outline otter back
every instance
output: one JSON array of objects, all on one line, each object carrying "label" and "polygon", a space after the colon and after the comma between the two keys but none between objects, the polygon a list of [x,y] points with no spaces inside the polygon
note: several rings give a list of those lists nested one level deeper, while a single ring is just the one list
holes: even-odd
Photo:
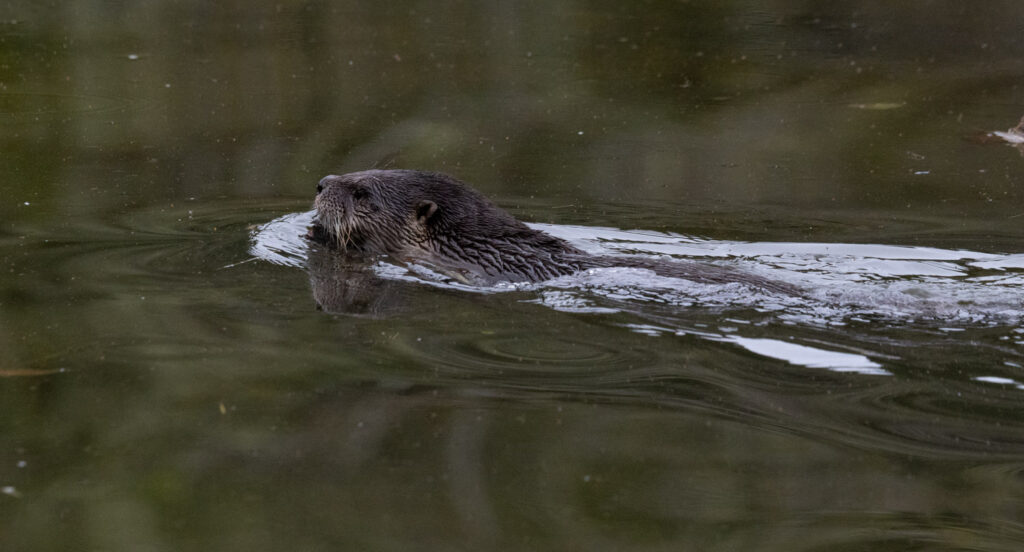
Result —
[{"label": "otter back", "polygon": [[661,275],[708,283],[743,283],[774,291],[794,293],[794,288],[752,275],[712,266],[663,260],[628,257],[591,256],[560,239],[527,226],[467,185],[446,174],[406,170],[371,170],[341,175],[331,175],[319,180],[315,202],[316,216],[307,238],[347,252],[356,252],[372,256],[385,255],[399,262],[426,263],[461,281],[488,284],[504,281],[541,281],[591,268],[619,266],[650,269]]}]

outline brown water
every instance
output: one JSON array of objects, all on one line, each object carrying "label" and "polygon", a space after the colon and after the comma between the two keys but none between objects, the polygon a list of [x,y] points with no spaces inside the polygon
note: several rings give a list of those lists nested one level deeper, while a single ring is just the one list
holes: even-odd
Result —
[{"label": "brown water", "polygon": [[[1006,144],[978,144],[977,133],[1014,127],[1024,111],[1024,9],[1014,2],[838,3],[798,2],[251,3],[155,2],[120,4],[87,1],[52,5],[19,1],[0,5],[0,491],[0,549],[7,550],[881,550],[1021,550],[1024,546],[1024,294],[1019,254],[1024,253],[1024,156]],[[484,292],[372,272],[357,309],[316,309],[317,270],[274,262],[254,249],[270,222],[308,210],[319,177],[376,165],[455,173],[522,218],[577,236],[599,242],[617,227],[715,239],[719,262],[851,290],[778,305],[647,281],[635,273]],[[882,263],[858,244],[913,246],[899,266]],[[810,351],[838,353],[857,362],[810,361]],[[779,250],[776,242],[826,245]]]}]

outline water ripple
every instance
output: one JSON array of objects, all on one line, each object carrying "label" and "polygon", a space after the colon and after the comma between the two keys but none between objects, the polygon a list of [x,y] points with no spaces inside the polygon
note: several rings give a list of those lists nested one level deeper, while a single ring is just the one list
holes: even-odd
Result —
[{"label": "water ripple", "polygon": [[394,344],[396,351],[431,366],[438,374],[448,378],[471,377],[475,379],[489,379],[516,387],[530,387],[540,390],[556,388],[577,388],[586,381],[600,386],[628,381],[637,375],[631,371],[638,367],[651,364],[652,357],[640,351],[623,351],[615,346],[581,338],[579,334],[566,332],[557,334],[515,333],[504,332],[500,335],[481,333],[468,333],[454,334],[449,329],[439,333],[408,337]]}]

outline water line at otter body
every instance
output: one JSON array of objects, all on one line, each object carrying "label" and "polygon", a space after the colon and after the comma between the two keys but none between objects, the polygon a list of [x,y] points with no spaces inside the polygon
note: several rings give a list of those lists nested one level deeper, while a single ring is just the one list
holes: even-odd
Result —
[{"label": "water line at otter body", "polygon": [[[675,234],[607,228],[534,224],[536,228],[562,238],[591,254],[657,256],[724,264],[799,286],[809,292],[806,302],[817,301],[815,306],[836,309],[831,317],[827,309],[819,313],[825,318],[863,314],[883,315],[905,320],[926,317],[976,323],[989,319],[995,322],[1020,320],[1024,315],[1024,301],[1020,292],[1024,285],[1024,255],[1005,255],[923,247],[830,243],[761,243],[716,241]],[[488,287],[465,286],[469,291],[488,292],[528,289],[606,288],[621,299],[640,300],[655,298],[684,306],[699,305],[744,307],[757,305],[759,298],[734,293],[739,284],[706,285],[657,276],[645,269],[623,268],[596,269],[538,284],[500,284]],[[301,237],[312,220],[312,212],[286,214],[253,230],[250,252],[256,257],[275,264],[296,267],[304,266],[309,244]],[[973,267],[997,272],[976,276],[968,275]],[[433,285],[449,285],[444,278],[429,279]],[[383,276],[396,277],[395,271]]]},{"label": "water line at otter body", "polygon": [[[432,285],[453,286],[475,292],[496,292],[527,289],[573,291],[602,289],[604,297],[632,301],[653,301],[681,306],[752,308],[780,313],[797,322],[800,309],[812,317],[805,322],[840,322],[850,316],[881,316],[901,321],[931,319],[970,323],[1015,323],[1024,318],[1024,255],[1009,255],[920,247],[831,243],[763,243],[716,241],[675,234],[605,228],[540,224],[531,226],[566,240],[593,255],[641,255],[725,265],[779,281],[791,283],[806,291],[805,297],[789,298],[757,293],[740,284],[703,284],[654,274],[643,268],[618,267],[594,269],[536,284],[508,283],[485,287],[454,284],[442,276],[431,278],[429,268],[409,277]],[[250,254],[277,265],[305,267],[308,243],[301,237],[312,220],[312,212],[286,214],[253,230]],[[381,277],[396,278],[408,271],[381,268]],[[594,303],[580,296],[571,307],[578,310]],[[550,306],[568,309],[564,295]],[[983,269],[988,272],[972,277],[971,269]]]},{"label": "water line at otter body", "polygon": [[[733,242],[641,230],[533,224],[535,228],[559,237],[590,254],[622,257],[639,256],[712,264],[791,284],[804,292],[796,295],[782,295],[739,283],[711,284],[660,276],[644,268],[618,267],[593,269],[539,283],[506,283],[483,287],[456,282],[423,266],[407,267],[379,261],[372,269],[380,279],[406,281],[474,293],[531,292],[536,296],[528,300],[559,311],[596,314],[627,313],[647,317],[653,309],[706,309],[727,314],[745,324],[786,324],[808,328],[837,327],[873,321],[891,325],[914,324],[952,331],[964,326],[1006,329],[1003,341],[1016,350],[1024,343],[1018,333],[1024,318],[1024,255],[1006,255],[960,250],[874,244]],[[631,330],[652,335],[690,335],[734,345],[753,353],[802,366],[879,375],[890,374],[876,361],[893,357],[874,353],[856,354],[812,345],[733,333],[703,332],[687,327],[662,328],[641,324],[626,324]],[[312,212],[284,215],[253,230],[250,254],[273,264],[305,268],[309,248],[302,236],[312,219]]]}]

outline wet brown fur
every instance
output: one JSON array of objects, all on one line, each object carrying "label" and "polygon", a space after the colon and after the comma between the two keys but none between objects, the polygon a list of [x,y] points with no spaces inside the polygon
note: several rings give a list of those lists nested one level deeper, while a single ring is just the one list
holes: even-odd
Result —
[{"label": "wet brown fur", "polygon": [[316,217],[308,235],[310,239],[350,253],[388,256],[401,262],[425,262],[460,280],[482,283],[505,281],[540,281],[593,268],[617,266],[647,268],[659,274],[706,283],[743,283],[778,292],[795,293],[791,286],[714,265],[632,257],[592,256],[551,235],[530,228],[465,184],[446,174],[404,170],[370,170],[361,172],[327,176],[319,182],[315,201]]}]

